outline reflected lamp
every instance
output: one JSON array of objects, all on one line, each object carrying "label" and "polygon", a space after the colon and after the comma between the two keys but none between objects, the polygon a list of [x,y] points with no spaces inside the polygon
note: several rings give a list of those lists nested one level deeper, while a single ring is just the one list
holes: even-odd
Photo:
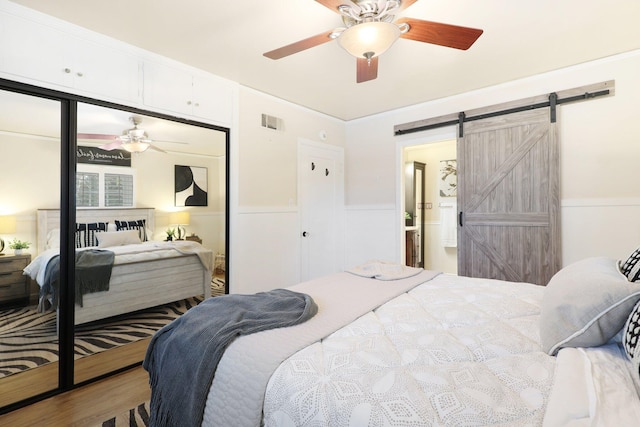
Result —
[{"label": "reflected lamp", "polygon": [[3,249],[4,251],[5,243],[3,239],[2,236],[6,234],[12,234],[16,232],[16,216],[0,216],[0,256],[5,254],[2,253]]},{"label": "reflected lamp", "polygon": [[190,219],[190,215],[188,211],[181,211],[177,212],[172,212],[169,216],[169,220],[170,224],[175,224],[177,229],[177,240],[183,240],[186,235],[186,231],[185,226],[189,225]]}]

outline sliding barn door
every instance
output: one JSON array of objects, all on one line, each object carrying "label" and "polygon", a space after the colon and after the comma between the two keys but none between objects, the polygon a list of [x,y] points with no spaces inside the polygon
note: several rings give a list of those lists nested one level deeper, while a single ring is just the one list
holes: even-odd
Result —
[{"label": "sliding barn door", "polygon": [[458,239],[458,271],[460,275],[533,283],[545,286],[561,265],[559,199],[559,154],[555,123],[550,123],[549,108],[543,108],[464,123],[463,136],[458,139],[458,200],[459,212]]}]

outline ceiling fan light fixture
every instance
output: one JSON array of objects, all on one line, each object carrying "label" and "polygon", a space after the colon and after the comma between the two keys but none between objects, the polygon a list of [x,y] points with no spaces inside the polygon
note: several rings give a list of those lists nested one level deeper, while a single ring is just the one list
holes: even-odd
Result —
[{"label": "ceiling fan light fixture", "polygon": [[344,30],[338,39],[340,46],[353,56],[357,58],[364,58],[369,59],[379,56],[392,46],[395,41],[399,38],[402,32],[400,28],[393,23],[374,21],[372,22],[366,22],[354,25]]},{"label": "ceiling fan light fixture", "polygon": [[133,153],[140,153],[146,151],[150,146],[151,145],[147,142],[141,141],[132,141],[130,142],[122,143],[121,148],[122,148],[127,151]]}]

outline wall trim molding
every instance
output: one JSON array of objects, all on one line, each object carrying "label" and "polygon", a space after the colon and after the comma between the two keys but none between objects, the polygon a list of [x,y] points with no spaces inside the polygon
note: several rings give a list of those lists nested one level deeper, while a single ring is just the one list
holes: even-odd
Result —
[{"label": "wall trim molding", "polygon": [[281,213],[285,214],[294,213],[298,214],[298,207],[296,206],[239,206],[236,214],[242,215],[255,214],[276,214]]},{"label": "wall trim molding", "polygon": [[379,205],[345,205],[345,211],[380,211],[395,210],[396,206],[393,204],[383,204]]},{"label": "wall trim molding", "polygon": [[561,208],[586,207],[625,207],[640,206],[640,198],[586,198],[584,199],[565,199],[561,200]]}]

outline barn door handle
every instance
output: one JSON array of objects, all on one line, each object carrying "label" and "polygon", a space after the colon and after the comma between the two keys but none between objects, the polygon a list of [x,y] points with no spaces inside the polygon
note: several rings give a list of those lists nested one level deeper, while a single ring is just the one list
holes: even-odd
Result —
[{"label": "barn door handle", "polygon": [[464,226],[463,225],[463,213],[461,210],[458,215],[458,222],[460,227]]}]

